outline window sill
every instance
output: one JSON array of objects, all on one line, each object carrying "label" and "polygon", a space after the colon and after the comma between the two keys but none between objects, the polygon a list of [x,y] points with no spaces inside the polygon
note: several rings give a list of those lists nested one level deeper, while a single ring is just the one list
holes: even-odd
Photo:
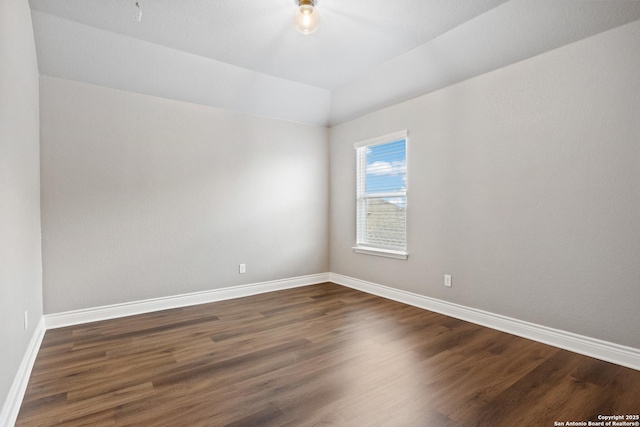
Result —
[{"label": "window sill", "polygon": [[406,260],[408,259],[408,253],[403,251],[398,251],[386,249],[367,247],[361,246],[352,247],[355,253],[377,256],[397,259]]}]

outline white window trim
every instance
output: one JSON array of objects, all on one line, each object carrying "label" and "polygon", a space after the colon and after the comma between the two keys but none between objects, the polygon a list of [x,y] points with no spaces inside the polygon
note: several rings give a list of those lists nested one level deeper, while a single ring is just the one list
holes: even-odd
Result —
[{"label": "white window trim", "polygon": [[404,139],[406,140],[408,136],[408,132],[405,130],[378,137],[355,143],[353,148],[357,149],[366,146],[373,146],[387,143],[399,140]]},{"label": "white window trim", "polygon": [[[354,253],[384,257],[403,260],[407,260],[409,255],[408,250],[401,251],[376,247],[372,247],[358,244],[356,239],[356,246],[352,247]],[[408,133],[406,129],[398,132],[358,142],[354,144],[354,150],[359,148],[384,144],[398,140],[404,139],[406,144],[406,149],[408,152]],[[398,193],[384,193],[381,195],[388,197],[392,197],[400,195],[408,196],[408,191],[402,194]],[[365,162],[357,164],[357,168],[366,168]],[[367,198],[367,196],[361,196],[356,193],[356,201],[360,198]],[[378,194],[370,197],[381,197]],[[359,169],[356,173],[363,173]],[[407,196],[407,209],[409,204]],[[408,240],[404,243],[408,246]],[[357,221],[355,226],[358,227]],[[356,235],[358,231],[356,228]],[[408,232],[406,237],[408,238]],[[407,160],[408,162],[408,153]]]},{"label": "white window trim", "polygon": [[355,246],[351,249],[353,249],[355,253],[384,257],[403,260],[407,260],[409,255],[407,251],[398,251],[387,249],[367,247],[368,246]]}]

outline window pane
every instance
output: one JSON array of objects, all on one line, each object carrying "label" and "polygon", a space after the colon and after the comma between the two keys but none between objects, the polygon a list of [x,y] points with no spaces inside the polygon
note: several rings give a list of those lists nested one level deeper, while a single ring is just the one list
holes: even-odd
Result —
[{"label": "window pane", "polygon": [[365,235],[363,241],[358,243],[364,243],[378,247],[393,249],[405,249],[406,223],[406,197],[396,197],[392,198],[372,198],[362,199],[361,206],[360,216],[366,226],[362,227]]},{"label": "window pane", "polygon": [[366,148],[366,183],[365,190],[366,194],[386,192],[396,192],[406,190],[406,146],[405,139],[393,142],[369,147]]},{"label": "window pane", "polygon": [[373,248],[400,251],[404,252],[406,248],[406,208],[407,204],[406,189],[406,136],[399,138],[397,134],[389,136],[388,142],[384,142],[384,137],[376,138],[370,146],[362,143],[354,144],[357,151],[357,245]]}]

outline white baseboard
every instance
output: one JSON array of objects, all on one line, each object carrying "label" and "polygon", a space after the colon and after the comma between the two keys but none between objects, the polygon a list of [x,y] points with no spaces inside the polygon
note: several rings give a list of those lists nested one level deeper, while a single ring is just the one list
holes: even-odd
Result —
[{"label": "white baseboard", "polygon": [[22,402],[35,361],[46,330],[44,318],[41,318],[34,332],[21,362],[1,411],[0,414],[0,426],[13,426],[17,419]]},{"label": "white baseboard", "polygon": [[531,323],[500,315],[400,290],[334,273],[330,273],[328,278],[331,282],[396,301],[491,328],[598,359],[634,369],[640,371],[640,349],[625,346]]},{"label": "white baseboard", "polygon": [[311,285],[329,281],[329,273],[318,274],[231,287],[145,300],[72,311],[45,315],[46,329],[52,329],[117,318],[169,309],[201,304],[243,297],[269,292]]}]

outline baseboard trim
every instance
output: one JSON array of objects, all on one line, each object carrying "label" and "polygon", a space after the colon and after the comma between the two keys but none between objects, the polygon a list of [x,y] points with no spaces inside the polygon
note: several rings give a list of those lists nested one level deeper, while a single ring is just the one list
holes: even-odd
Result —
[{"label": "baseboard trim", "polygon": [[123,317],[152,312],[237,298],[275,291],[311,285],[329,281],[329,273],[317,274],[230,287],[205,291],[151,299],[78,310],[45,315],[46,329],[52,329]]},{"label": "baseboard trim", "polygon": [[13,426],[16,422],[32,370],[46,330],[44,318],[41,318],[35,330],[23,357],[0,414],[0,426]]},{"label": "baseboard trim", "polygon": [[487,327],[553,346],[598,359],[634,369],[640,371],[640,349],[629,347],[528,322],[440,300],[334,273],[330,273],[329,278],[331,282],[382,297]]}]

